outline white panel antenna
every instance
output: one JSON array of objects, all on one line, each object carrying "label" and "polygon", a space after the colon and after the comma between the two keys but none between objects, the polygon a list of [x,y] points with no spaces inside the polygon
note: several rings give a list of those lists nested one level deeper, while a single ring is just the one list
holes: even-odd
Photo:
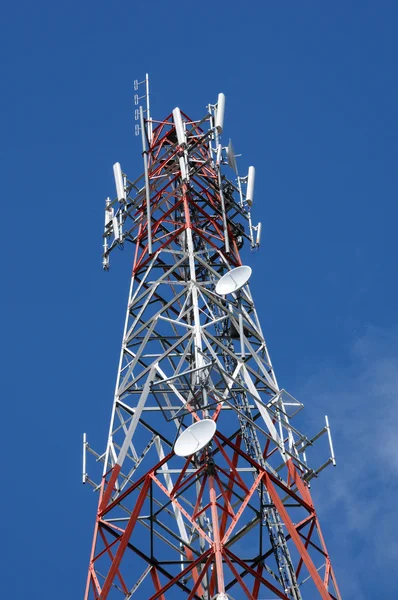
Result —
[{"label": "white panel antenna", "polygon": [[119,224],[116,216],[113,216],[112,220],[113,230],[114,236],[116,240],[118,240],[120,239],[120,235]]},{"label": "white panel antenna", "polygon": [[232,141],[230,138],[229,143],[227,149],[227,156],[228,164],[235,172],[237,176],[238,174],[237,164],[236,162],[233,145],[232,146]]},{"label": "white panel antenna", "polygon": [[224,295],[232,293],[237,291],[245,285],[251,276],[252,270],[249,266],[240,266],[231,270],[221,277],[216,286],[215,290],[218,295]]},{"label": "white panel antenna", "polygon": [[111,202],[110,198],[107,198],[105,202],[105,230],[109,222],[113,220],[114,215],[114,211],[113,207],[110,206]]},{"label": "white panel antenna", "polygon": [[203,419],[205,420],[198,421],[191,425],[184,431],[180,434],[175,443],[174,447],[174,451],[177,456],[187,457],[199,451],[209,444],[216,431],[216,423],[211,419]]},{"label": "white panel antenna", "polygon": [[217,165],[220,165],[222,157],[222,148],[221,144],[219,144],[217,150],[217,156],[216,161]]},{"label": "white panel antenna", "polygon": [[123,178],[121,170],[121,167],[119,162],[118,162],[113,165],[113,169],[116,188],[118,201],[126,201],[126,195],[124,187]]},{"label": "white panel antenna", "polygon": [[255,173],[255,168],[251,165],[248,170],[247,182],[246,199],[247,202],[249,206],[252,206],[253,202],[254,191]]},{"label": "white panel antenna", "polygon": [[186,136],[184,128],[180,110],[177,106],[173,111],[173,119],[175,124],[177,136],[178,144],[181,145],[185,145],[186,143]]},{"label": "white panel antenna", "polygon": [[215,126],[219,134],[221,134],[223,130],[224,119],[225,105],[225,96],[222,92],[218,96],[217,110],[216,113]]}]

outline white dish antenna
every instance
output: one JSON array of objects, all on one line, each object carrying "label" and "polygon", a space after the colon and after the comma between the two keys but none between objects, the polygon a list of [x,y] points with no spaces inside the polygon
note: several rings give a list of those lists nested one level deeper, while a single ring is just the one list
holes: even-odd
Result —
[{"label": "white dish antenna", "polygon": [[126,201],[126,195],[124,187],[123,176],[122,177],[121,167],[119,162],[118,162],[113,165],[113,169],[116,188],[118,201]]},{"label": "white dish antenna", "polygon": [[253,203],[254,192],[255,172],[255,167],[251,166],[250,166],[248,170],[247,185],[246,196],[246,200],[250,207]]},{"label": "white dish antenna", "polygon": [[227,149],[227,156],[228,164],[235,172],[237,176],[238,174],[237,164],[236,162],[233,145],[232,146],[232,141],[230,138],[229,143]]},{"label": "white dish antenna", "polygon": [[249,266],[239,266],[226,273],[218,282],[215,290],[218,295],[226,295],[236,291],[243,287],[247,282],[251,276],[252,270]]},{"label": "white dish antenna", "polygon": [[176,129],[177,138],[179,146],[180,145],[184,145],[186,142],[186,138],[180,109],[177,106],[173,111],[173,118]]},{"label": "white dish antenna", "polygon": [[205,420],[198,421],[191,425],[179,435],[174,445],[174,452],[177,456],[186,457],[191,456],[205,447],[212,439],[216,431],[216,423],[211,419],[203,419]]},{"label": "white dish antenna", "polygon": [[216,113],[215,126],[219,134],[221,134],[223,130],[224,117],[225,107],[225,96],[222,92],[218,96],[217,110]]}]

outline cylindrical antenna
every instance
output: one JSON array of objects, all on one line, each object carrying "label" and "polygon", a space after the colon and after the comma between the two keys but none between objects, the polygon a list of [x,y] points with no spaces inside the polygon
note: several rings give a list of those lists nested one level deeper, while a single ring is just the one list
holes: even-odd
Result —
[{"label": "cylindrical antenna", "polygon": [[327,429],[328,438],[330,447],[331,455],[331,460],[333,465],[336,466],[336,462],[334,452],[331,434],[329,422],[328,418],[325,414],[326,429]]},{"label": "cylindrical antenna", "polygon": [[183,125],[180,109],[177,106],[173,111],[173,119],[175,124],[177,136],[178,144],[181,145],[185,145],[186,143],[186,137]]},{"label": "cylindrical antenna", "polygon": [[255,168],[251,165],[248,170],[247,184],[246,197],[246,201],[250,207],[253,203],[254,190],[255,174]]},{"label": "cylindrical antenna", "polygon": [[216,113],[215,126],[219,134],[221,134],[223,130],[224,117],[225,107],[225,96],[222,92],[218,96],[217,111]]},{"label": "cylindrical antenna", "polygon": [[260,221],[257,226],[256,244],[258,246],[260,245],[261,237],[261,235],[262,225]]},{"label": "cylindrical antenna", "polygon": [[113,169],[116,188],[117,194],[117,198],[119,202],[126,201],[126,195],[124,187],[123,178],[121,170],[121,167],[119,162],[118,162],[113,165]]}]

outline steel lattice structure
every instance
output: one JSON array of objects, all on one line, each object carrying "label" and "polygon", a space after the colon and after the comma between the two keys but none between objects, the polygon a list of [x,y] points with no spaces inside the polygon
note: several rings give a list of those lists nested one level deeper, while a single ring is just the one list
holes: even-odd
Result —
[{"label": "steel lattice structure", "polygon": [[[261,226],[253,227],[250,215],[252,199],[251,181],[238,176],[232,146],[221,146],[224,99],[223,94],[200,121],[193,121],[178,109],[161,122],[150,119],[148,94],[146,109],[139,108],[145,172],[133,182],[126,178],[117,162],[114,168],[118,197],[106,201],[103,267],[108,268],[110,255],[115,246],[133,244],[134,261],[108,441],[105,453],[96,453],[84,439],[83,481],[90,481],[100,492],[85,595],[85,600],[124,599],[227,600],[282,598],[286,600],[341,598],[310,493],[309,481],[334,460],[328,421],[320,433],[310,440],[291,424],[303,404],[279,388],[248,284],[224,297],[214,291],[222,275],[241,264],[239,250],[243,242],[254,247],[259,243]],[[216,435],[204,449],[186,458],[174,455],[175,438],[192,423],[211,418],[217,425]],[[317,471],[307,465],[306,448],[324,433],[329,440],[331,457]],[[101,483],[93,483],[86,473],[86,450],[104,464]]]}]

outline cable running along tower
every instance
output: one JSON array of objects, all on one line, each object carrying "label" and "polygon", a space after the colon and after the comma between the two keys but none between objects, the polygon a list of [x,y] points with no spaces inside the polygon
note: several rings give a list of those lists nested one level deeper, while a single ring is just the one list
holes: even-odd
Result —
[{"label": "cable running along tower", "polygon": [[[114,165],[117,198],[106,200],[103,265],[107,270],[113,249],[120,246],[133,249],[133,269],[108,440],[105,452],[96,452],[83,437],[83,482],[89,482],[100,492],[84,600],[205,600],[282,599],[286,600],[341,599],[308,485],[327,464],[335,463],[328,420],[322,430],[310,440],[293,423],[303,405],[279,387],[248,284],[251,269],[242,265],[239,251],[243,243],[255,250],[260,244],[261,224],[253,226],[251,219],[255,170],[251,166],[246,177],[239,176],[232,143],[222,145],[225,98],[222,93],[201,119],[195,122],[177,107],[162,121],[151,119],[147,78],[136,83],[136,132],[142,138],[143,174],[132,182],[122,171],[119,162]],[[328,458],[318,469],[308,465],[306,451],[324,434]],[[86,470],[86,456],[94,456],[103,469],[94,481]]]}]

